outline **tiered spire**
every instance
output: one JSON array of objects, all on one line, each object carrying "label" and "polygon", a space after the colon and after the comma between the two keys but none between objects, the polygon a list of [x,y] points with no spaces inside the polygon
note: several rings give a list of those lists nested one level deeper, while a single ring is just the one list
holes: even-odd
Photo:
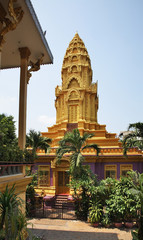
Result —
[{"label": "tiered spire", "polygon": [[[71,42],[70,42],[65,54],[63,62],[62,71],[62,85],[63,89],[67,89],[70,88],[73,83],[76,87],[85,88],[89,87],[92,81],[92,73],[90,59],[86,48],[82,40],[79,36],[77,32],[74,37]],[[74,82],[73,80],[74,78]]]},{"label": "tiered spire", "polygon": [[96,83],[92,84],[92,72],[90,60],[87,50],[83,42],[77,32],[74,37],[70,43],[66,51],[63,62],[62,71],[62,87],[57,86],[56,91],[56,99],[55,103],[57,112],[57,118],[56,122],[59,123],[65,122],[70,123],[78,123],[82,121],[87,122],[97,123],[97,112],[98,106],[97,87]]}]

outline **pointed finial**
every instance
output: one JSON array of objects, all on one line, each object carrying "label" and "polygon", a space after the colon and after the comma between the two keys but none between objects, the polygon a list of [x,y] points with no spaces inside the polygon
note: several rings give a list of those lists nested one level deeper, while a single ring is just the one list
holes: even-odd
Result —
[{"label": "pointed finial", "polygon": [[78,31],[76,31],[75,36],[78,36],[79,37]]}]

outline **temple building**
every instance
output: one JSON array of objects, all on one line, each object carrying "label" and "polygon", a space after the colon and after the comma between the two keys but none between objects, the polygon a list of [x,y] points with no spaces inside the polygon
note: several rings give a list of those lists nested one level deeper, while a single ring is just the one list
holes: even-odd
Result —
[{"label": "temple building", "polygon": [[132,169],[141,172],[143,171],[143,157],[142,152],[135,148],[130,149],[128,152],[128,157],[124,157],[122,148],[118,138],[117,138],[115,133],[108,133],[106,129],[106,125],[102,125],[98,123],[97,115],[98,107],[98,100],[97,83],[92,83],[92,72],[90,59],[86,47],[77,32],[68,47],[65,54],[61,73],[62,81],[62,85],[56,87],[55,93],[56,97],[55,103],[56,111],[56,124],[48,128],[48,132],[42,132],[42,136],[47,137],[52,139],[51,149],[49,153],[45,154],[41,149],[38,153],[39,157],[36,161],[35,169],[37,169],[39,173],[38,185],[37,192],[39,193],[44,190],[46,194],[50,194],[52,195],[64,193],[70,194],[70,190],[67,186],[69,179],[67,172],[69,165],[68,155],[64,156],[60,165],[56,165],[56,150],[58,147],[58,143],[64,136],[67,131],[71,131],[75,128],[79,129],[81,136],[86,132],[94,134],[94,137],[90,138],[87,143],[96,143],[100,148],[100,153],[98,158],[94,149],[86,149],[82,152],[85,157],[85,164],[90,165],[92,171],[97,175],[100,180],[109,177],[119,179],[121,175],[125,175],[127,171]]}]

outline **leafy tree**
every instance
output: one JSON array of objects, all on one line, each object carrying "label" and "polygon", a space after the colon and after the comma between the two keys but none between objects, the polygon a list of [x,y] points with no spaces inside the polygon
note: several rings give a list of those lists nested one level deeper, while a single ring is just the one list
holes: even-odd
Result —
[{"label": "leafy tree", "polygon": [[7,116],[4,114],[0,114],[0,160],[3,161],[16,161],[23,161],[23,152],[18,146],[17,140],[15,132],[15,123],[12,116]]},{"label": "leafy tree", "polygon": [[122,139],[121,139],[124,150],[124,155],[126,155],[128,148],[137,147],[142,150],[143,150],[143,123],[139,122],[137,123],[129,124],[128,131],[124,133],[121,133],[120,136]]},{"label": "leafy tree", "polygon": [[108,179],[102,180],[97,184],[96,188],[94,188],[94,191],[92,191],[91,203],[97,202],[96,203],[100,202],[103,206],[106,205],[106,200],[109,199],[110,195],[112,194],[113,190],[114,189],[116,184],[116,180],[111,178],[106,178]]},{"label": "leafy tree", "polygon": [[127,177],[123,177],[119,180],[121,181],[117,180],[116,181],[110,195],[109,196],[105,201],[106,209],[106,213],[108,213],[113,222],[114,221],[121,221],[125,220],[127,221],[131,221],[136,218],[137,218],[137,211],[140,207],[140,201],[139,197],[132,194],[130,190],[131,190],[132,186],[132,180],[129,176]]},{"label": "leafy tree", "polygon": [[37,172],[39,171],[35,171],[31,173],[32,172],[27,171],[27,168],[26,170],[26,175],[28,176],[32,176],[32,181],[27,185],[26,190],[26,207],[27,215],[31,217],[32,213],[32,212],[35,208],[35,187],[37,186],[38,182],[38,174]]},{"label": "leafy tree", "polygon": [[53,142],[52,141],[50,138],[42,137],[40,132],[36,132],[35,130],[30,130],[29,134],[27,134],[26,139],[26,147],[32,147],[32,151],[35,157],[36,157],[36,150],[39,148],[45,151],[46,154],[47,151],[50,147],[49,143]]},{"label": "leafy tree", "polygon": [[143,172],[142,174],[135,172],[131,171],[129,174],[132,180],[132,187],[130,191],[131,191],[131,194],[135,195],[133,196],[138,196],[140,200],[141,208],[140,208],[139,225],[139,229],[136,231],[132,232],[133,238],[133,240],[143,240]]},{"label": "leafy tree", "polygon": [[12,116],[7,116],[4,114],[0,114],[0,161],[11,162],[33,162],[34,159],[33,154],[33,153],[28,152],[26,149],[23,151],[19,148],[18,143],[18,141],[16,137],[15,128],[15,121],[14,121]]},{"label": "leafy tree", "polygon": [[91,138],[95,135],[88,133],[84,133],[84,135],[80,137],[80,133],[78,129],[73,129],[73,131],[71,132],[66,133],[62,140],[59,142],[59,146],[57,150],[57,163],[60,163],[60,161],[65,153],[71,153],[70,158],[69,156],[70,164],[70,173],[73,178],[77,178],[80,177],[81,171],[81,167],[84,160],[84,156],[82,155],[82,151],[87,148],[92,148],[96,149],[98,156],[99,150],[99,149],[97,145],[95,144],[86,145],[86,141],[90,138]]},{"label": "leafy tree", "polygon": [[96,187],[98,183],[97,181],[97,177],[93,174],[89,166],[87,165],[83,166],[81,166],[80,173],[80,175],[77,180],[77,178],[72,178],[70,183],[70,187],[74,190],[73,196],[75,203],[75,212],[78,219],[85,220],[85,221],[87,220],[89,205]]},{"label": "leafy tree", "polygon": [[4,144],[12,143],[15,142],[16,138],[15,129],[15,121],[13,120],[13,116],[7,116],[4,114],[0,114],[0,142],[2,142]]}]

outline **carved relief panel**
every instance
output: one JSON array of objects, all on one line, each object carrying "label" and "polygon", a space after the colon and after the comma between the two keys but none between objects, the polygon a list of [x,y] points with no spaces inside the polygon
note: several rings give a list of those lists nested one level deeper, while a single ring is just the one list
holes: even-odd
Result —
[{"label": "carved relief panel", "polygon": [[78,121],[79,115],[79,105],[69,105],[68,110],[69,110],[68,113],[69,117],[69,121],[67,122],[72,123],[76,123]]}]

